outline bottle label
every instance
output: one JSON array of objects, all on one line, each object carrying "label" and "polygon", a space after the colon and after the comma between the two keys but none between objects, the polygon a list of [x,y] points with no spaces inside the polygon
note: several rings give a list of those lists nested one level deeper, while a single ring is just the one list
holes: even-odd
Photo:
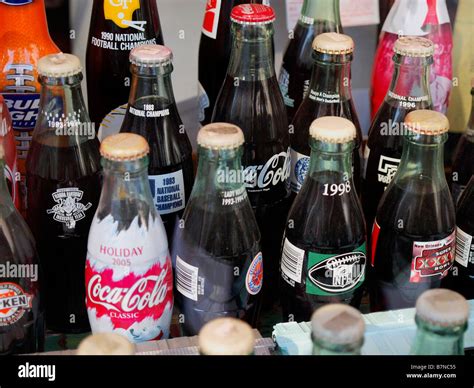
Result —
[{"label": "bottle label", "polygon": [[20,6],[29,4],[33,2],[33,0],[0,0],[0,3],[8,5],[16,6]]},{"label": "bottle label", "polygon": [[203,296],[204,292],[204,279],[199,277],[199,268],[191,265],[187,263],[178,256],[177,255],[176,262],[176,285],[177,291],[187,298],[196,301],[198,300],[198,294]]},{"label": "bottle label", "polygon": [[177,212],[185,208],[185,193],[183,173],[181,169],[178,171],[161,175],[149,176],[150,187],[155,206],[159,214],[163,215]]},{"label": "bottle label", "polygon": [[309,98],[314,101],[322,103],[333,104],[340,104],[341,100],[340,94],[336,93],[324,92],[318,91],[311,89],[309,94]]},{"label": "bottle label", "polygon": [[250,295],[257,295],[261,290],[263,283],[263,261],[262,254],[260,251],[255,257],[249,267],[246,277],[246,288]]},{"label": "bottle label", "polygon": [[145,21],[133,21],[133,14],[135,11],[140,9],[140,0],[104,0],[104,15],[106,20],[110,20],[114,22],[117,26],[123,29],[131,27],[139,31],[144,31],[144,28],[147,22]]},{"label": "bottle label", "polygon": [[381,229],[377,221],[375,219],[374,224],[372,229],[371,240],[371,252],[370,250],[371,256],[371,264],[373,268],[375,264],[375,259],[377,246],[378,240],[380,233]]},{"label": "bottle label", "polygon": [[32,308],[33,296],[25,292],[22,287],[14,283],[8,282],[0,282],[0,327],[8,326],[14,324],[22,318],[26,312]]},{"label": "bottle label", "polygon": [[75,187],[70,188],[64,188],[56,190],[52,195],[53,199],[57,204],[50,209],[46,209],[46,213],[52,215],[54,220],[65,225],[69,229],[74,229],[77,222],[85,218],[85,212],[92,207],[91,203],[84,204],[80,202],[82,199],[84,192]]},{"label": "bottle label", "polygon": [[415,283],[429,282],[431,278],[436,277],[442,278],[446,276],[453,263],[455,254],[455,231],[447,237],[439,241],[419,242],[413,242],[413,257],[411,265],[410,282]]},{"label": "bottle label", "polygon": [[280,266],[282,278],[289,284],[294,287],[296,283],[301,283],[303,266],[305,254],[305,251],[292,244],[286,237],[285,237]]},{"label": "bottle label", "polygon": [[381,155],[379,160],[378,169],[378,182],[388,186],[394,177],[398,169],[400,163],[400,159],[396,158],[386,157],[388,156]]},{"label": "bottle label", "polygon": [[330,254],[324,254],[312,252],[308,252],[308,267],[306,283],[306,293],[314,295],[327,296],[351,291],[356,289],[362,285],[365,277],[365,270],[367,261],[366,254],[366,243],[353,251],[338,255]]},{"label": "bottle label", "polygon": [[207,2],[202,29],[202,33],[208,37],[212,39],[216,39],[218,30],[219,21],[221,5],[222,5],[222,0],[208,0]]},{"label": "bottle label", "polygon": [[222,202],[222,206],[232,206],[237,205],[242,202],[246,200],[248,198],[247,191],[243,185],[241,188],[234,190],[230,190],[221,192]]},{"label": "bottle label", "polygon": [[199,113],[198,121],[202,123],[205,119],[205,110],[210,107],[210,101],[208,95],[206,91],[200,82],[198,82],[198,95]]},{"label": "bottle label", "polygon": [[474,249],[473,236],[470,235],[462,230],[461,228],[457,227],[456,232],[456,249],[455,258],[456,262],[463,266],[467,268],[469,264],[474,265]]},{"label": "bottle label", "polygon": [[279,84],[282,95],[284,100],[284,104],[289,107],[294,108],[295,103],[294,99],[290,98],[289,93],[290,76],[287,70],[283,67],[282,66],[280,73],[279,80]]},{"label": "bottle label", "polygon": [[103,120],[99,126],[99,130],[97,136],[100,141],[109,136],[119,133],[127,111],[127,104],[124,104],[111,111]]},{"label": "bottle label", "polygon": [[389,97],[398,101],[399,107],[406,109],[416,109],[422,102],[426,102],[428,103],[430,99],[430,96],[426,95],[420,96],[405,96],[399,95],[390,90],[389,89],[388,94]]},{"label": "bottle label", "polygon": [[309,170],[310,161],[310,157],[306,155],[301,154],[291,148],[291,190],[295,193],[299,192],[303,184],[305,178]]}]

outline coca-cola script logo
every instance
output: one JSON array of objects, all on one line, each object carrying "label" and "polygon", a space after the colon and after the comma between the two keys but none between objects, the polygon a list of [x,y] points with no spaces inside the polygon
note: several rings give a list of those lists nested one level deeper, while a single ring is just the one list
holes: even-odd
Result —
[{"label": "coca-cola script logo", "polygon": [[270,186],[274,186],[287,181],[290,175],[291,162],[290,157],[290,151],[288,148],[288,151],[273,155],[264,165],[256,166],[249,166],[244,169],[244,179],[245,185],[249,192],[267,191],[270,190]]},{"label": "coca-cola script logo", "polygon": [[202,33],[212,39],[216,39],[219,21],[220,12],[222,0],[208,0],[204,17],[203,25],[202,29]]}]

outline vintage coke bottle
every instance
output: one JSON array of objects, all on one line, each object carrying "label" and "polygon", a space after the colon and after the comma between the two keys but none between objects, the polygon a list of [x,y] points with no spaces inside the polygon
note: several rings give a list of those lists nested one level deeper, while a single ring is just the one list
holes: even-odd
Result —
[{"label": "vintage coke bottle", "polygon": [[392,60],[394,44],[400,35],[411,36],[422,36],[432,41],[435,48],[434,53],[434,64],[430,76],[430,84],[433,107],[436,111],[446,113],[450,93],[452,86],[452,58],[451,54],[453,43],[449,16],[445,0],[396,0],[389,13],[383,27],[375,57],[372,72],[371,97],[371,114],[374,118],[388,91],[392,77],[394,66]]},{"label": "vintage coke bottle", "polygon": [[448,120],[442,113],[426,110],[416,110],[408,114],[405,119],[403,153],[398,171],[382,197],[372,231],[371,260],[373,276],[371,280],[371,309],[377,311],[413,307],[420,294],[427,289],[437,288],[452,266],[455,252],[455,215],[454,206],[444,173],[443,156],[443,148],[449,128]]},{"label": "vintage coke bottle", "polygon": [[145,139],[137,134],[122,133],[105,138],[101,144],[102,164],[104,168],[104,183],[99,205],[91,226],[88,242],[86,268],[86,301],[89,320],[93,333],[112,332],[122,335],[134,343],[151,340],[168,338],[173,307],[173,276],[165,229],[159,215],[156,211],[151,193],[147,172],[149,147]]},{"label": "vintage coke bottle", "polygon": [[433,43],[427,39],[419,37],[401,37],[394,44],[394,71],[390,88],[371,125],[368,135],[368,139],[364,152],[364,178],[362,188],[362,199],[367,225],[373,225],[378,205],[381,197],[397,171],[402,153],[403,145],[402,127],[406,115],[411,111],[419,109],[431,109],[432,105],[429,84],[429,70],[433,62]]},{"label": "vintage coke bottle", "polygon": [[278,294],[278,261],[280,246],[288,210],[290,162],[288,124],[282,96],[276,79],[272,51],[273,22],[275,18],[273,8],[262,5],[239,5],[232,10],[232,31],[234,40],[230,64],[226,78],[215,107],[213,121],[226,122],[237,125],[243,130],[246,141],[243,155],[244,181],[262,236],[262,255],[267,258],[265,271],[267,280],[264,287],[264,307],[270,307]]},{"label": "vintage coke bottle", "polygon": [[295,200],[289,214],[283,244],[281,259],[281,297],[284,320],[300,322],[310,320],[311,315],[316,308],[328,303],[344,303],[359,307],[362,295],[362,285],[365,279],[366,257],[366,228],[362,210],[354,185],[352,173],[352,156],[355,145],[356,129],[352,122],[344,118],[328,116],[315,120],[310,128],[311,140],[311,154],[309,171],[302,188]]},{"label": "vintage coke bottle", "polygon": [[130,90],[131,78],[129,67],[129,52],[138,45],[147,44],[163,44],[163,38],[157,5],[155,1],[138,0],[94,0],[89,33],[89,39],[86,56],[86,66],[88,102],[91,120],[96,126],[100,124],[99,135],[101,140],[111,134],[118,133],[122,123]]},{"label": "vintage coke bottle", "polygon": [[42,302],[39,291],[39,263],[34,240],[28,227],[14,206],[8,190],[3,172],[5,167],[4,156],[4,143],[0,140],[0,265],[1,269],[0,274],[0,355],[10,354],[42,352],[44,345],[44,324]]},{"label": "vintage coke bottle", "polygon": [[353,158],[353,177],[357,190],[360,186],[360,177],[362,133],[352,99],[351,88],[351,64],[355,42],[349,36],[336,33],[324,33],[317,36],[313,42],[313,52],[314,66],[308,93],[303,100],[290,126],[291,160],[291,188],[294,197],[300,190],[308,170],[311,150],[309,143],[309,128],[315,119],[325,116],[339,116],[352,121],[356,128],[357,134]]},{"label": "vintage coke bottle", "polygon": [[158,45],[142,45],[132,50],[130,56],[132,76],[132,85],[126,114],[120,131],[136,133],[146,138],[150,147],[148,174],[154,203],[167,231],[169,242],[172,236],[176,220],[181,216],[191,191],[194,177],[194,172],[192,156],[192,147],[182,122],[175,102],[171,80],[171,74],[173,70],[171,49]]},{"label": "vintage coke bottle", "polygon": [[233,317],[243,319],[255,327],[258,317],[260,305],[260,292],[263,281],[263,262],[260,244],[260,234],[245,187],[241,161],[243,151],[244,137],[240,128],[226,123],[214,123],[203,127],[198,134],[199,162],[195,185],[181,222],[174,235],[172,253],[177,293],[177,301],[184,319],[183,326],[185,333],[189,335],[196,335],[205,323],[217,317]]},{"label": "vintage coke bottle", "polygon": [[289,124],[293,121],[295,115],[299,107],[310,88],[310,82],[312,75],[313,64],[312,53],[313,49],[312,44],[315,37],[323,33],[330,32],[342,33],[339,0],[304,0],[301,11],[301,14],[293,31],[284,55],[279,77],[279,83],[283,95],[288,117]]},{"label": "vintage coke bottle", "polygon": [[27,161],[27,185],[28,199],[27,221],[35,237],[44,275],[43,292],[45,303],[46,324],[49,329],[60,332],[72,333],[88,331],[89,327],[85,305],[84,270],[88,233],[99,198],[101,181],[99,145],[94,128],[90,121],[81,92],[82,68],[78,58],[69,54],[55,54],[42,57],[37,65],[42,87],[40,106],[40,111]]}]

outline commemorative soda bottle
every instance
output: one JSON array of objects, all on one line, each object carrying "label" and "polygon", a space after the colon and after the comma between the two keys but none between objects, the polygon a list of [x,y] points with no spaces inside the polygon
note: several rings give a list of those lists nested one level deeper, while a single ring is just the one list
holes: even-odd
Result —
[{"label": "commemorative soda bottle", "polygon": [[362,142],[362,132],[352,99],[351,88],[351,64],[355,42],[349,36],[336,33],[324,33],[317,36],[313,42],[313,52],[314,66],[308,93],[303,100],[290,126],[291,160],[291,188],[294,197],[300,190],[308,170],[311,150],[309,143],[309,128],[315,119],[325,116],[337,116],[346,118],[354,123],[357,132],[353,158],[353,175],[356,189],[360,189],[360,167],[361,163],[360,150]]},{"label": "commemorative soda bottle", "polygon": [[371,260],[374,276],[371,280],[371,308],[376,311],[412,307],[422,292],[428,289],[437,288],[452,266],[455,252],[455,215],[454,206],[444,173],[443,156],[443,148],[449,128],[448,120],[442,113],[426,110],[416,110],[408,114],[405,119],[404,136],[405,142],[399,169],[384,194],[379,205],[372,233]]},{"label": "commemorative soda bottle", "polygon": [[147,172],[149,147],[145,139],[138,134],[122,133],[107,137],[102,141],[100,149],[104,171],[104,184],[98,208],[92,223],[88,241],[86,268],[86,303],[92,333],[111,332],[124,336],[133,343],[168,338],[173,307],[173,276],[165,229],[159,215],[156,211],[151,193]]},{"label": "commemorative soda bottle", "polygon": [[59,50],[50,37],[47,24],[44,0],[14,0],[10,1],[0,1],[0,93],[2,93],[11,115],[17,149],[18,167],[22,179],[20,184],[22,204],[22,212],[26,211],[26,189],[25,185],[26,167],[26,159],[39,111],[40,93],[41,86],[38,80],[37,64],[39,59],[47,54],[58,53]]},{"label": "commemorative soda bottle", "polygon": [[276,79],[272,51],[273,22],[275,18],[273,8],[262,5],[239,5],[232,10],[232,32],[234,37],[231,59],[226,78],[215,107],[213,121],[226,122],[237,125],[243,130],[246,141],[243,154],[244,182],[261,232],[263,257],[267,257],[265,271],[267,280],[264,287],[264,307],[270,307],[278,294],[277,282],[278,276],[278,261],[280,246],[288,210],[290,161],[288,124],[282,96]]},{"label": "commemorative soda bottle", "polygon": [[0,274],[0,355],[10,354],[42,352],[44,344],[44,324],[42,303],[39,292],[39,273],[38,258],[33,237],[25,222],[13,205],[6,183],[3,172],[5,167],[4,158],[4,143],[0,140],[0,265],[1,269]]},{"label": "commemorative soda bottle", "polygon": [[88,103],[91,120],[96,126],[100,124],[99,133],[100,140],[109,135],[119,132],[126,109],[127,100],[130,92],[131,76],[129,68],[129,54],[132,49],[141,44],[164,44],[156,1],[136,0],[94,0],[89,33],[89,38],[86,55],[86,66]]},{"label": "commemorative soda bottle", "polygon": [[214,107],[220,90],[225,79],[230,57],[232,44],[230,27],[231,25],[230,17],[233,7],[241,4],[252,3],[269,5],[269,0],[208,0],[206,4],[199,49],[199,62],[198,66],[199,90],[199,120],[203,126],[210,123]]},{"label": "commemorative soda bottle", "polygon": [[364,152],[364,166],[362,192],[362,199],[367,225],[371,226],[374,221],[379,202],[385,190],[393,178],[399,166],[403,145],[402,126],[406,115],[411,111],[419,109],[431,109],[432,105],[429,84],[429,70],[433,62],[433,43],[427,39],[419,37],[401,37],[394,44],[394,71],[390,88],[371,125],[368,135],[368,139]]},{"label": "commemorative soda bottle", "polygon": [[284,320],[308,321],[316,308],[328,303],[344,303],[359,307],[362,295],[362,285],[365,279],[366,257],[366,228],[361,206],[354,185],[352,174],[352,156],[355,145],[356,133],[355,126],[347,119],[329,116],[315,120],[310,128],[311,140],[311,154],[309,171],[302,188],[295,200],[288,216],[281,258],[281,297]]},{"label": "commemorative soda bottle", "polygon": [[183,327],[186,335],[197,335],[204,324],[216,317],[233,317],[243,319],[255,327],[258,317],[260,305],[260,292],[263,280],[263,263],[260,242],[260,234],[245,187],[241,163],[244,139],[241,129],[233,125],[225,123],[214,123],[203,127],[198,134],[199,162],[195,185],[181,222],[174,235],[172,253],[177,293],[177,302],[183,315]]},{"label": "commemorative soda bottle", "polygon": [[371,97],[371,113],[374,118],[388,91],[392,77],[394,66],[392,60],[394,44],[400,35],[411,36],[422,36],[432,41],[435,48],[434,53],[434,63],[430,75],[430,84],[433,107],[436,111],[446,113],[450,93],[452,85],[452,58],[451,54],[453,43],[449,16],[445,0],[396,0],[384,24],[375,57],[372,72]]},{"label": "commemorative soda bottle", "polygon": [[150,147],[148,173],[154,203],[167,231],[169,242],[172,235],[176,219],[181,217],[192,188],[194,173],[192,157],[192,147],[179,114],[174,97],[171,79],[171,74],[173,70],[171,50],[165,46],[155,45],[144,45],[134,48],[130,54],[132,77],[131,91],[125,117],[120,131],[136,133],[146,138]]},{"label": "commemorative soda bottle", "polygon": [[310,82],[312,75],[313,64],[312,55],[312,42],[317,35],[328,32],[333,32],[342,33],[339,5],[339,0],[304,0],[302,7],[300,16],[290,38],[288,45],[284,54],[282,66],[280,71],[279,82],[283,96],[288,116],[288,121],[291,123],[300,105],[310,88]]},{"label": "commemorative soda bottle", "polygon": [[78,58],[69,54],[55,54],[42,57],[37,65],[42,87],[40,106],[40,111],[27,161],[27,186],[28,198],[27,221],[35,237],[44,275],[43,292],[45,303],[46,324],[49,329],[60,332],[72,333],[88,331],[89,327],[85,305],[84,268],[86,257],[87,239],[91,222],[98,203],[101,182],[100,169],[99,143],[96,137],[94,128],[90,121],[81,92],[82,68]]},{"label": "commemorative soda bottle", "polygon": [[420,296],[416,302],[416,312],[415,319],[417,327],[416,335],[411,350],[411,354],[416,355],[429,355],[433,356],[448,355],[464,355],[464,335],[467,328],[467,324],[469,316],[469,305],[464,297],[457,293],[450,290],[442,289],[434,289],[426,291]]}]

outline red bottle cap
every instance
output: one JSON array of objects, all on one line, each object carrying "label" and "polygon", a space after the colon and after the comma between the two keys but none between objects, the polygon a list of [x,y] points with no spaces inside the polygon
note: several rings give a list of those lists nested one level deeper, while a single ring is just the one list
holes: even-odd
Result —
[{"label": "red bottle cap", "polygon": [[275,19],[275,13],[272,7],[259,4],[244,4],[237,6],[232,9],[231,18],[232,21],[241,24],[263,24],[272,23]]}]

